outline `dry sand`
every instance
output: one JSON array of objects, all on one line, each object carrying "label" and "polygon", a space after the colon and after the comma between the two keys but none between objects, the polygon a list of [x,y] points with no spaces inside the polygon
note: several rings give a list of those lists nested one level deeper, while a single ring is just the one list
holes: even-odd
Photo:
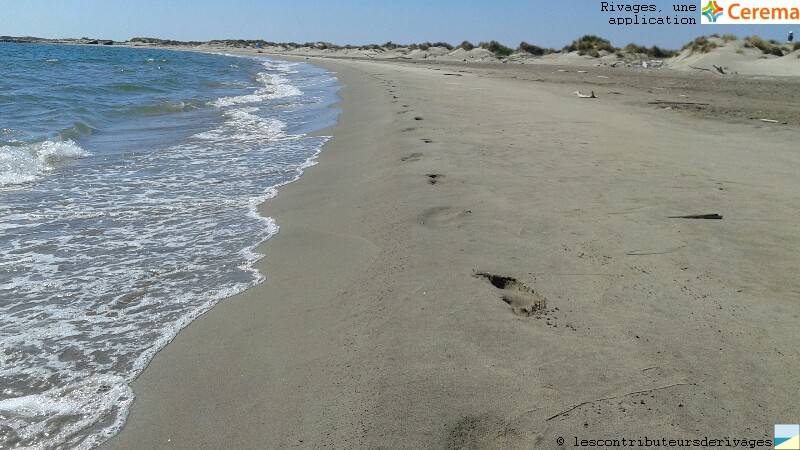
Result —
[{"label": "dry sand", "polygon": [[[775,84],[775,99],[744,91],[758,83],[744,78],[722,87],[688,74],[656,76],[631,72],[558,72],[555,68],[459,66],[312,59],[340,75],[343,113],[317,165],[261,208],[264,214],[276,217],[282,232],[264,245],[266,283],[222,303],[182,332],[132,386],[138,396],[125,430],[105,448],[420,449],[550,449],[562,435],[570,447],[575,437],[771,438],[772,425],[800,418],[797,394],[800,291],[798,247],[800,136],[793,97],[798,84]],[[699,98],[712,106],[666,108],[649,101]],[[762,105],[790,124],[767,124],[751,118],[763,114]],[[674,219],[673,215],[722,213],[724,220]],[[597,90],[599,99],[579,99],[574,90]]]}]

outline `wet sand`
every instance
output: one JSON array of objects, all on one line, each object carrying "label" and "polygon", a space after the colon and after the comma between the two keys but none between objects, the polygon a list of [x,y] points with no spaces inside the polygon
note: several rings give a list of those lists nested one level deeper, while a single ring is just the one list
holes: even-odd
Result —
[{"label": "wet sand", "polygon": [[[661,81],[612,78],[617,87],[597,89],[600,99],[579,99],[573,91],[595,87],[551,70],[553,80],[520,71],[539,69],[311,59],[339,74],[343,112],[317,165],[262,207],[262,213],[276,218],[282,231],[263,246],[266,283],[225,301],[180,333],[157,357],[133,385],[137,398],[125,429],[105,448],[559,449],[555,439],[640,437],[772,439],[772,426],[800,416],[796,399],[800,306],[798,207],[800,157],[797,126],[765,123],[742,115],[709,114],[652,104]],[[735,93],[690,88],[719,105],[747,105]],[[723,220],[682,219],[673,216],[719,213]]]}]

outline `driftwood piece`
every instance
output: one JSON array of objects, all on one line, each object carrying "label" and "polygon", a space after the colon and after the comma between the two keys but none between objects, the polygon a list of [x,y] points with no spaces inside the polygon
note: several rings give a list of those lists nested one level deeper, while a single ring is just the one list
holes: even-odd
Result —
[{"label": "driftwood piece", "polygon": [[690,65],[689,67],[696,70],[707,71],[712,73],[716,73],[724,75],[728,74],[727,73],[724,68],[725,67],[714,65],[711,66],[715,69],[714,70],[707,68],[692,66]]},{"label": "driftwood piece", "polygon": [[713,213],[715,214],[688,215],[684,216],[670,216],[667,218],[684,219],[688,219],[711,220],[722,220],[723,216],[719,214]]},{"label": "driftwood piece", "polygon": [[685,106],[709,106],[709,103],[695,102],[674,101],[660,100],[655,100],[647,103],[649,104],[658,105]]},{"label": "driftwood piece", "polygon": [[597,98],[597,97],[594,92],[595,91],[591,91],[591,94],[589,95],[584,94],[579,91],[575,91],[575,94],[580,98],[589,98],[593,99]]}]

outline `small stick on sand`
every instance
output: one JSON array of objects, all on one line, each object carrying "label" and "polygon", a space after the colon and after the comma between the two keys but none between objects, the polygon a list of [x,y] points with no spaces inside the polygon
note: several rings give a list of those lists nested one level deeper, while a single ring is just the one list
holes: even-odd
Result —
[{"label": "small stick on sand", "polygon": [[646,251],[636,251],[625,253],[628,256],[641,256],[656,255],[660,255],[674,253],[686,247],[687,246],[683,245],[675,248],[663,251],[654,251],[650,252]]},{"label": "small stick on sand", "polygon": [[778,120],[768,119],[763,118],[758,120],[769,123],[779,123],[779,121]]},{"label": "small stick on sand", "polygon": [[592,90],[590,95],[583,94],[579,91],[575,91],[575,94],[580,98],[591,98],[593,99],[598,98]]},{"label": "small stick on sand", "polygon": [[545,421],[549,421],[556,418],[563,416],[583,406],[589,405],[597,402],[617,399],[633,395],[642,394],[646,394],[675,387],[693,385],[689,383],[677,383],[672,385],[651,389],[632,392],[616,396],[606,397],[584,402],[575,405],[546,419]]}]

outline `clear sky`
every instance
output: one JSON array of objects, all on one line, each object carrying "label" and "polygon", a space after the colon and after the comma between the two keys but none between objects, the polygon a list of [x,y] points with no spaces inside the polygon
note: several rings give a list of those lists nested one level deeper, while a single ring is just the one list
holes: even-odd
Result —
[{"label": "clear sky", "polygon": [[[715,33],[758,34],[766,38],[784,39],[791,26],[768,25],[754,26],[643,26],[621,27],[608,25],[608,16],[600,12],[600,1],[589,0],[264,0],[0,0],[0,35],[52,37],[87,37],[123,40],[136,36],[146,36],[182,40],[202,40],[231,38],[260,39],[271,41],[326,41],[342,44],[382,43],[389,40],[401,43],[429,41],[445,41],[457,44],[465,39],[475,42],[494,39],[515,47],[522,40],[538,45],[559,48],[580,35],[597,34],[610,39],[618,47],[630,42],[676,48],[699,35]],[[682,1],[700,4],[699,0],[630,0],[629,3],[651,2],[666,11]]]}]

